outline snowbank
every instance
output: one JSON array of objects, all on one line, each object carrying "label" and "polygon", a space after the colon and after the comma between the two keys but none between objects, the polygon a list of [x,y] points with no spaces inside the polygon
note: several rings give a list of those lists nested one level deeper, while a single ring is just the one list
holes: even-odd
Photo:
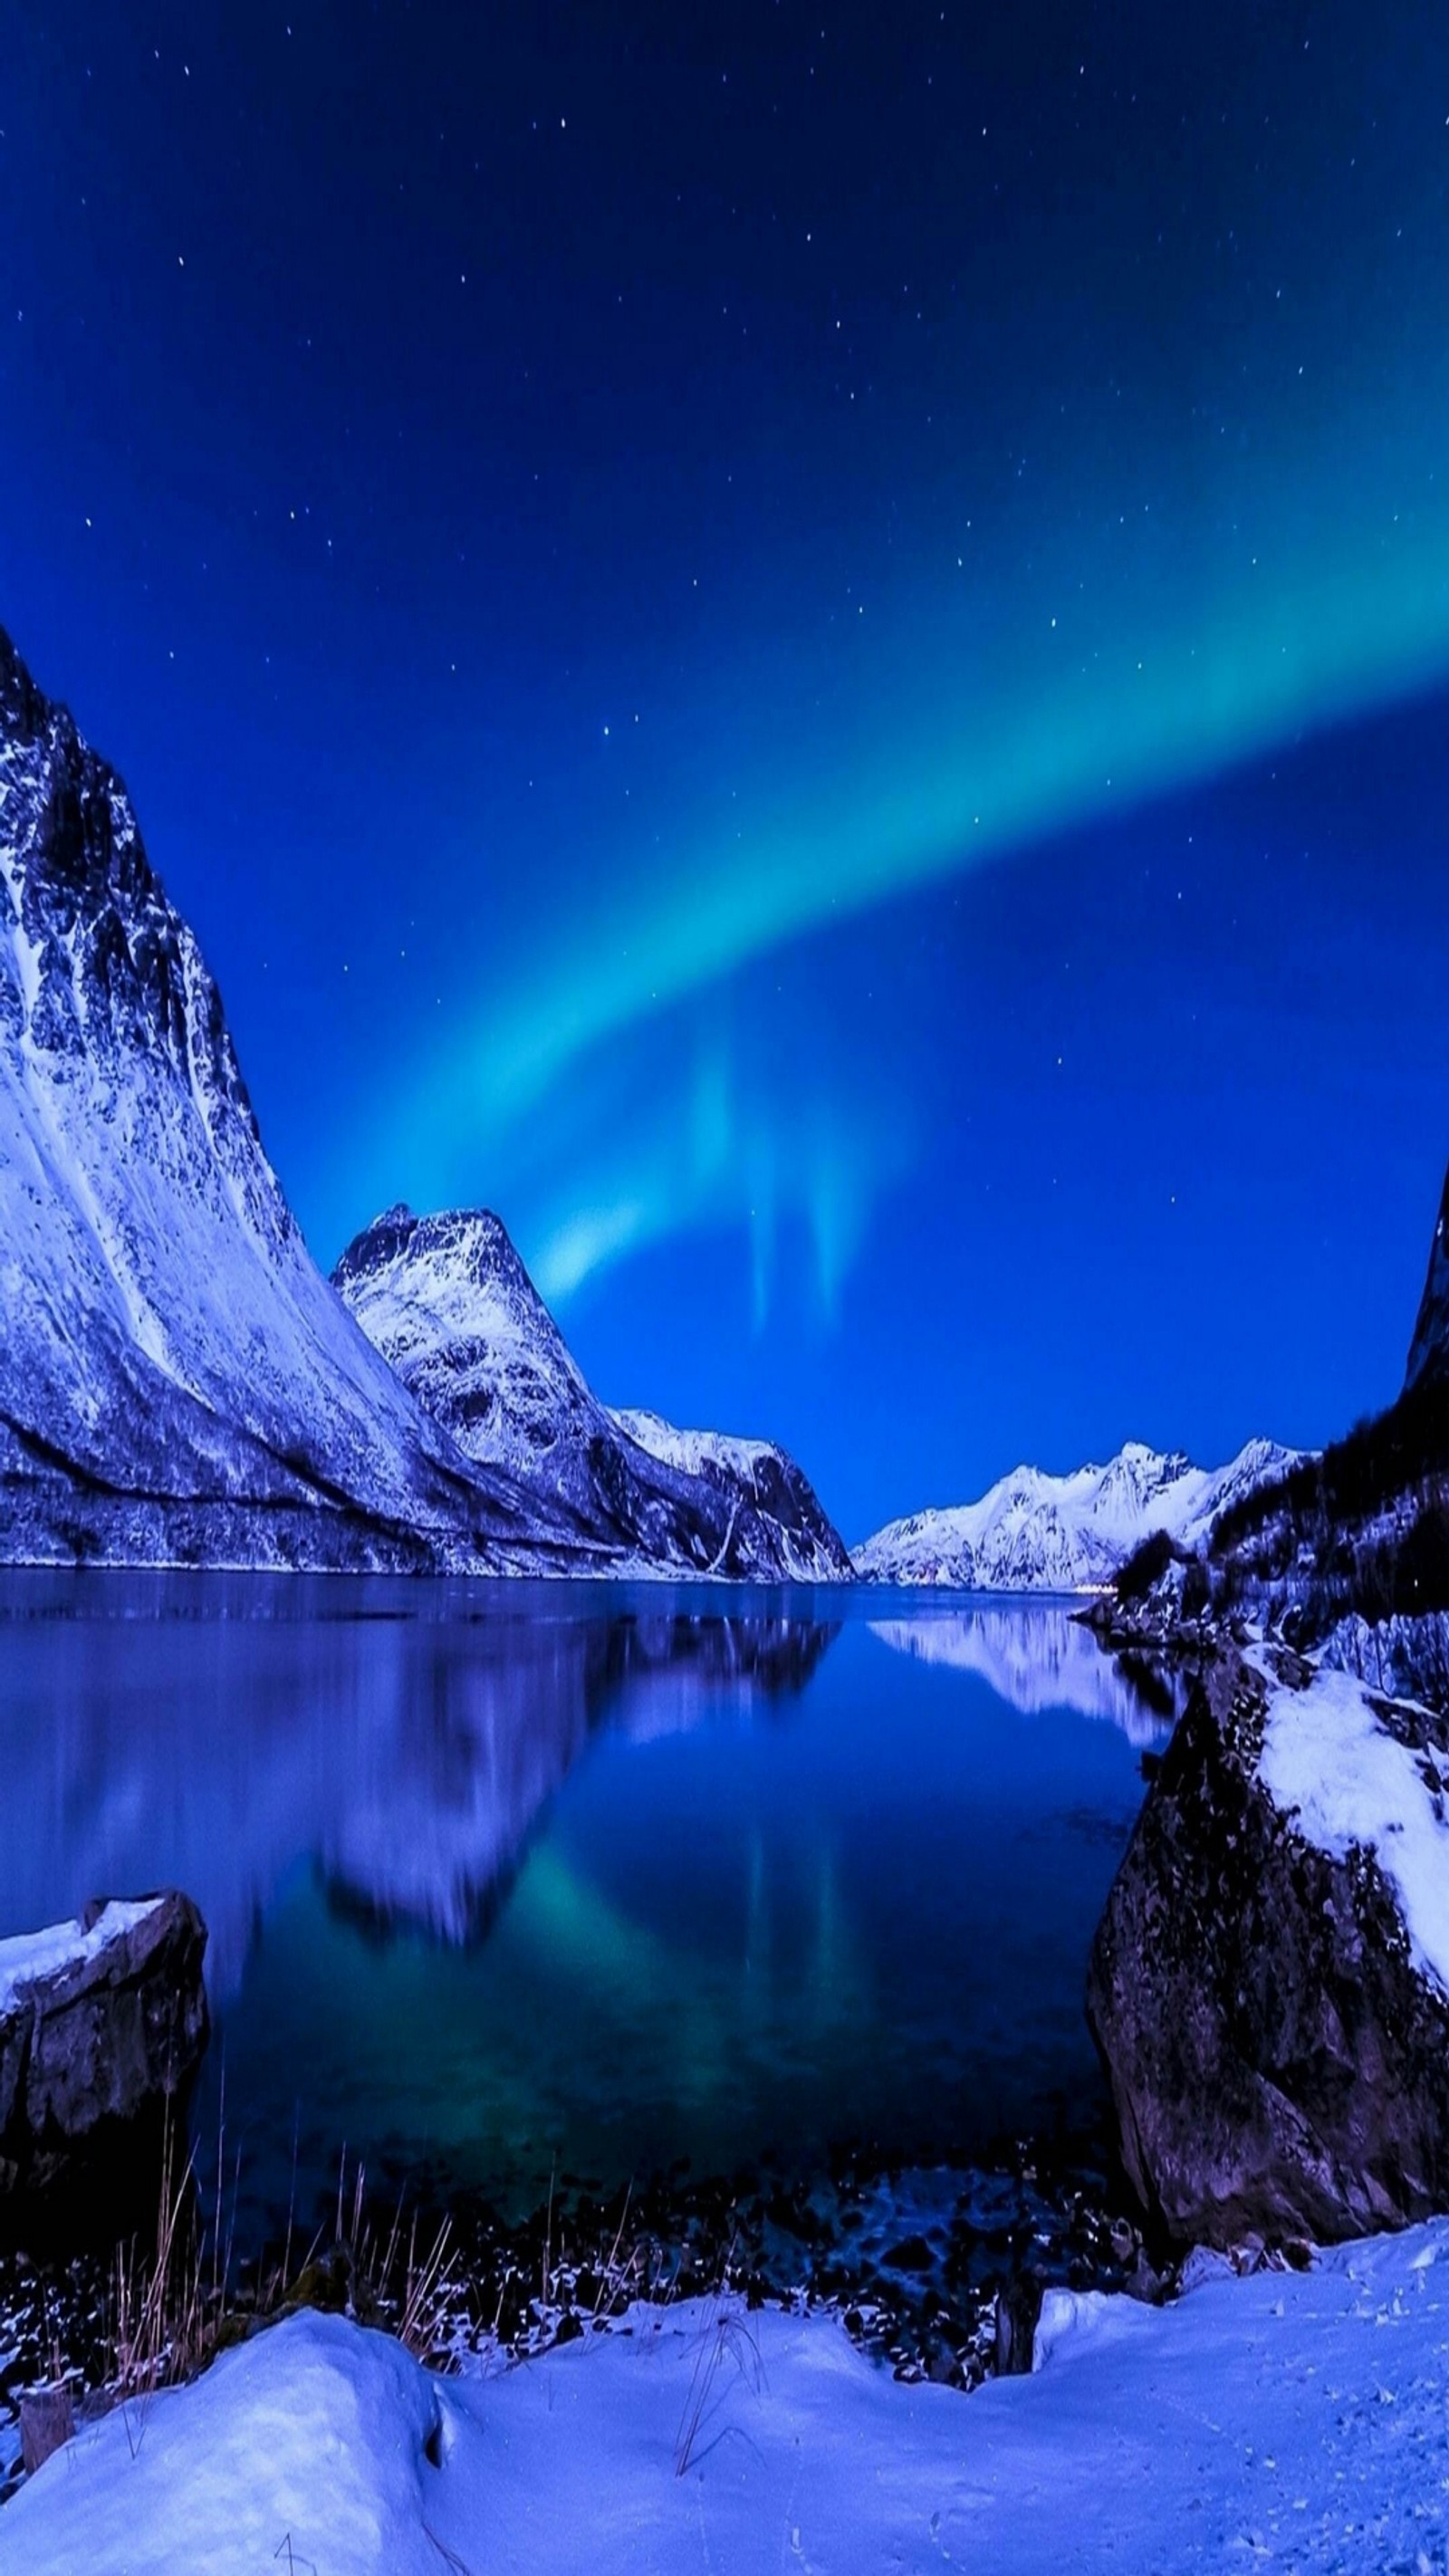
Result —
[{"label": "snowbank", "polygon": [[1165,2312],[1100,2298],[1054,2300],[1046,2364],[1032,2379],[995,2382],[969,2399],[929,2384],[902,2386],[862,2357],[833,2320],[693,2307],[633,2313],[629,2326],[496,2376],[435,2383],[387,2339],[327,2317],[299,2317],[224,2359],[195,2387],[82,2433],[0,2515],[2,2576],[256,2576],[276,2564],[325,2576],[423,2576],[536,2568],[550,2576],[776,2576],[783,2567],[847,2576],[968,2566],[1007,2576],[1060,2576],[1060,2570],[1219,2568],[1256,2558],[1302,2570],[1442,2566],[1449,2315],[1449,2224],[1337,2249],[1308,2274],[1213,2280]]}]

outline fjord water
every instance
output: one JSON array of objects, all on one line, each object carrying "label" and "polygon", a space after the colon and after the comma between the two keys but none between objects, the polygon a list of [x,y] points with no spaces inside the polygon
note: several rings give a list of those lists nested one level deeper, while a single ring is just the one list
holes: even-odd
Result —
[{"label": "fjord water", "polygon": [[1142,1795],[1140,1755],[1163,1721],[1058,1604],[927,1600],[873,1591],[807,1593],[92,1574],[7,1576],[0,1586],[0,1936],[68,1916],[92,1896],[182,1885],[206,1914],[215,2036],[195,2115],[204,2163],[221,2114],[244,2208],[261,2225],[334,2189],[342,2148],[388,2188],[423,2177],[430,2192],[476,2187],[515,2211],[538,2203],[556,2175],[608,2187],[688,2161],[695,2175],[731,2173],[765,2155],[805,2172],[839,2149],[880,2161],[980,2162],[1005,2135],[1083,2134],[1101,2101],[1081,2000],[1089,1940]]}]

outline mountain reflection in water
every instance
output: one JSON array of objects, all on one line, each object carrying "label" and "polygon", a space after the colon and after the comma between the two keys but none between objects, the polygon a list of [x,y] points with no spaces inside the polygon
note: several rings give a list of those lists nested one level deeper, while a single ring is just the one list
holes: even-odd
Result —
[{"label": "mountain reflection in water", "polygon": [[677,2161],[720,2173],[769,2150],[802,2170],[838,2150],[970,2162],[1003,2132],[1095,2119],[1100,2084],[1080,2005],[1087,1944],[1142,1795],[1137,1748],[1163,1733],[1161,1717],[1057,1604],[924,1603],[875,1590],[743,1595],[708,1589],[89,1574],[0,1580],[0,1935],[67,1916],[93,1895],[182,1885],[207,1917],[217,2039],[198,2118],[215,2117],[223,2061],[228,2123],[243,2135],[251,2192],[261,2209],[322,2184],[344,2140],[377,2171],[541,2199],[556,2167],[609,2184]]},{"label": "mountain reflection in water", "polygon": [[805,1687],[837,1628],[805,1611],[738,1615],[649,1587],[630,1597],[602,1587],[257,1576],[113,1575],[0,1577],[6,1677],[0,1693],[0,1760],[8,1789],[0,1819],[0,1936],[70,1915],[94,1893],[176,1884],[195,1897],[210,1928],[208,1981],[222,1997],[239,1981],[253,1929],[274,1891],[303,1859],[378,1924],[406,1921],[450,1943],[484,1931],[537,1817],[601,1724],[640,1740],[693,1727],[708,1713],[781,1703]]}]

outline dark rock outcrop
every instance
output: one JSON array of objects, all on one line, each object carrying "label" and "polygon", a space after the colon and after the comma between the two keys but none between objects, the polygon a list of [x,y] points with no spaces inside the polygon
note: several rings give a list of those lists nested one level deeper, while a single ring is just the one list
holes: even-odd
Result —
[{"label": "dark rock outcrop", "polygon": [[202,1970],[207,1933],[198,1910],[185,1895],[169,1892],[136,1904],[97,1903],[78,1921],[20,1941],[0,1942],[0,2193],[52,2185],[105,2136],[159,2108],[182,2091],[202,2056],[209,2030]]},{"label": "dark rock outcrop", "polygon": [[[1126,2171],[1149,2212],[1170,2238],[1227,2245],[1250,2233],[1330,2240],[1415,2220],[1449,2206],[1449,1999],[1415,1959],[1397,1895],[1367,1841],[1335,1854],[1305,1838],[1296,1811],[1276,1803],[1259,1770],[1272,1686],[1230,1652],[1197,1685],[1144,1806],[1096,1937],[1088,1975],[1088,2014],[1109,2074]],[[1428,1798],[1441,1775],[1430,1747],[1415,1748]]]},{"label": "dark rock outcrop", "polygon": [[1433,1383],[1449,1387],[1449,1174],[1447,1176],[1431,1250],[1428,1272],[1407,1363],[1406,1390]]}]

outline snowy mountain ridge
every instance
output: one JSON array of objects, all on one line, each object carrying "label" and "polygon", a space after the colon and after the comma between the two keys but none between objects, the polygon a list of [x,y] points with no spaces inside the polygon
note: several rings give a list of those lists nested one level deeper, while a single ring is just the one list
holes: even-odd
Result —
[{"label": "snowy mountain ridge", "polygon": [[396,1206],[357,1237],[338,1263],[333,1282],[363,1330],[434,1422],[481,1468],[498,1470],[569,1521],[574,1545],[610,1570],[650,1569],[739,1580],[818,1582],[849,1578],[851,1562],[801,1471],[773,1444],[676,1430],[653,1414],[614,1414],[593,1395],[497,1216],[483,1209],[421,1217]]},{"label": "snowy mountain ridge", "polygon": [[43,697],[0,632],[0,1473],[0,1552],[12,1557],[286,1563],[475,1561],[509,1540],[512,1517],[381,1364],[312,1263],[263,1148],[215,988],[193,936],[152,874],[123,782],[82,740],[69,714]]},{"label": "snowy mountain ridge", "polygon": [[1187,1547],[1198,1543],[1228,1504],[1293,1464],[1295,1453],[1257,1437],[1220,1470],[1201,1470],[1181,1452],[1161,1453],[1131,1441],[1105,1466],[1089,1464],[1063,1476],[1023,1465],[972,1504],[921,1512],[891,1523],[855,1551],[856,1569],[865,1581],[978,1590],[1071,1592],[1105,1584],[1145,1539],[1161,1530]]}]

